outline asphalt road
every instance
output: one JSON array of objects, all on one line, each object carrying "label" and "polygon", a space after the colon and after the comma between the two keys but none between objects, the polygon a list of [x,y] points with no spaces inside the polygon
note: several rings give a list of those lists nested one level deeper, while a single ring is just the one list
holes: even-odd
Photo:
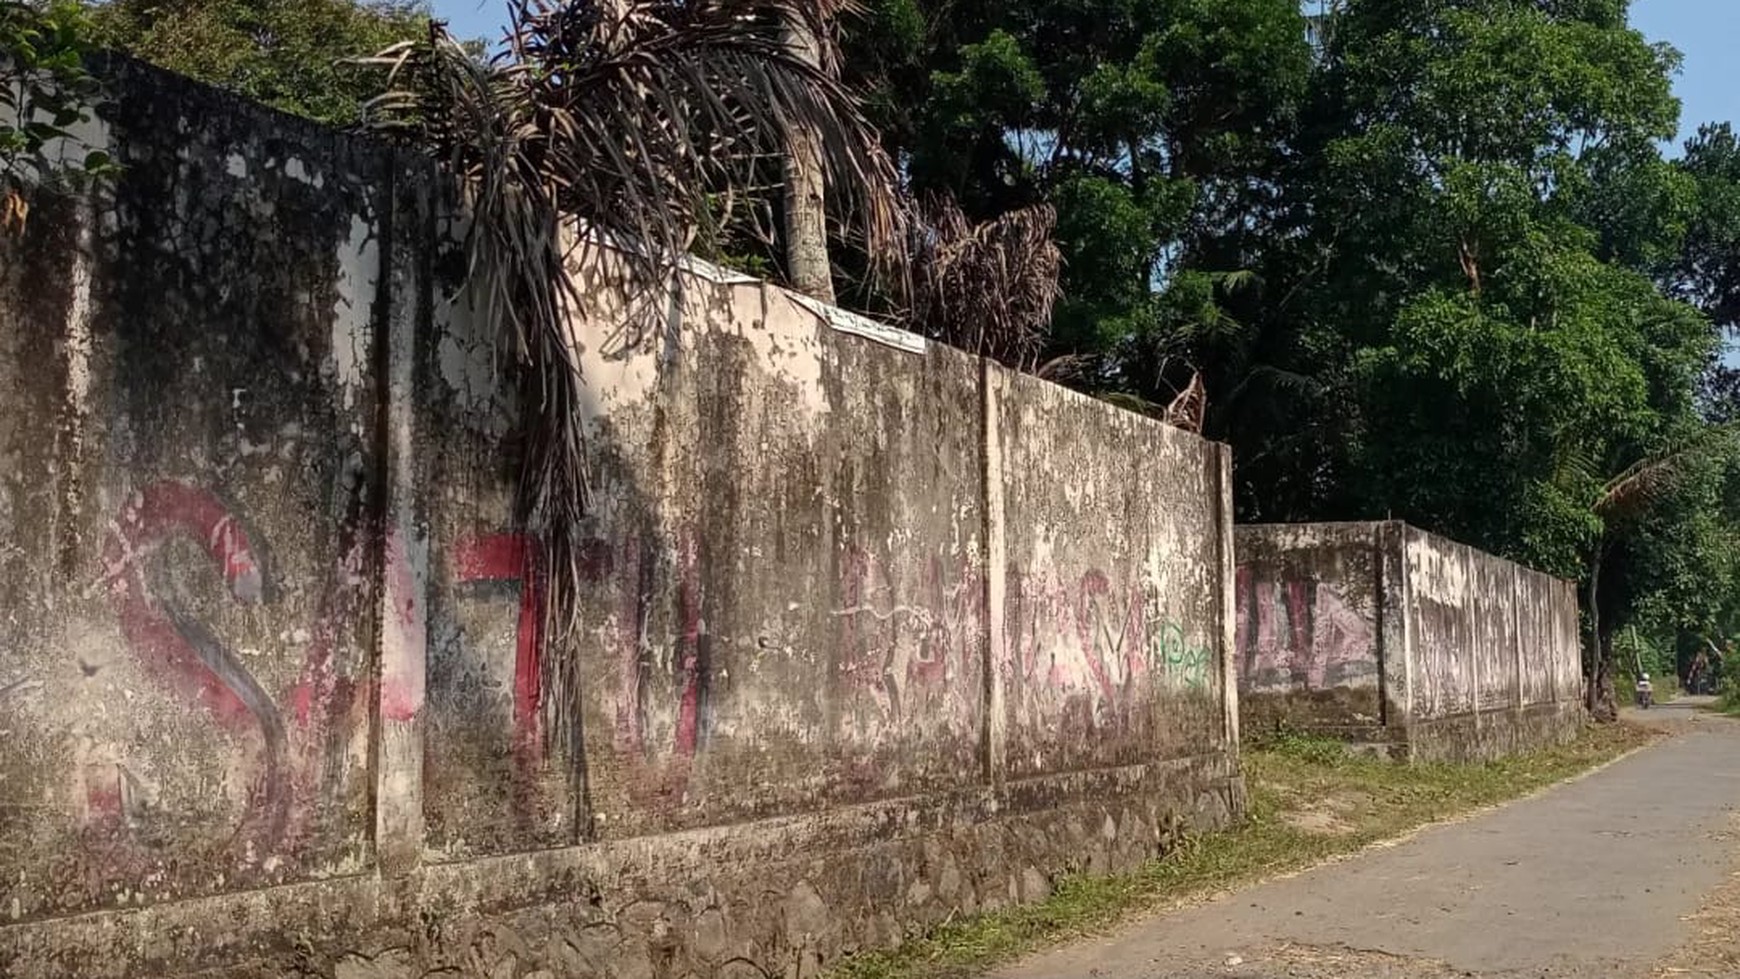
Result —
[{"label": "asphalt road", "polygon": [[1132,923],[1111,936],[1049,950],[996,973],[1004,979],[1332,979],[1398,979],[1405,977],[1648,977],[1688,937],[1686,920],[1740,867],[1740,846],[1732,833],[1740,816],[1740,722],[1696,713],[1689,702],[1676,702],[1640,716],[1673,729],[1674,736],[1592,775],[1470,820],[1433,827],[1406,841],[1288,878],[1264,883],[1193,908]]}]

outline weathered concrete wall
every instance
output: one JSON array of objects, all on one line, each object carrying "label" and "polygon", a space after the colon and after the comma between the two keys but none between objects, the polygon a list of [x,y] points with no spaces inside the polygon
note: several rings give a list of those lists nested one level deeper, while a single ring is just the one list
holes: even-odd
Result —
[{"label": "weathered concrete wall", "polygon": [[1577,622],[1577,600],[1574,585],[1409,527],[1404,538],[1408,596],[1405,608],[1410,678],[1414,681],[1409,737],[1414,757],[1457,759],[1487,757],[1561,739],[1573,731],[1583,717]]},{"label": "weathered concrete wall", "polygon": [[1246,732],[1265,732],[1281,727],[1325,729],[1382,727],[1391,714],[1384,693],[1382,646],[1386,536],[1382,525],[1360,524],[1239,527],[1236,533],[1238,617],[1236,639],[1240,707]]},{"label": "weathered concrete wall", "polygon": [[1223,627],[1220,508],[1227,450],[1031,377],[995,369],[989,391],[995,428],[992,469],[1005,570],[998,670],[1007,700],[1007,770],[1011,779],[1223,751],[1227,738],[1221,656]]},{"label": "weathered concrete wall", "polygon": [[128,168],[109,201],[38,196],[26,239],[0,238],[0,505],[0,728],[0,975],[490,975],[811,975],[820,963],[962,913],[1042,896],[1061,872],[1126,869],[1239,811],[1226,449],[743,278],[703,269],[681,278],[662,324],[624,333],[611,313],[608,263],[575,270],[598,315],[578,324],[595,492],[575,660],[581,677],[579,738],[551,746],[543,736],[544,558],[513,520],[515,395],[452,277],[453,248],[432,174],[418,161],[282,118],[124,63],[102,141]]},{"label": "weathered concrete wall", "polygon": [[1559,739],[1580,723],[1576,598],[1573,585],[1398,523],[1252,526],[1238,528],[1240,707],[1247,730],[1267,730],[1283,725],[1388,745],[1414,759],[1487,757]]},{"label": "weathered concrete wall", "polygon": [[123,70],[106,126],[94,130],[125,169],[100,200],[39,196],[23,236],[0,235],[0,517],[0,858],[0,914],[13,922],[355,872],[368,865],[372,843],[369,704],[374,648],[371,523],[384,469],[376,428],[382,225],[391,207],[390,155],[284,119],[272,121],[212,93]]}]

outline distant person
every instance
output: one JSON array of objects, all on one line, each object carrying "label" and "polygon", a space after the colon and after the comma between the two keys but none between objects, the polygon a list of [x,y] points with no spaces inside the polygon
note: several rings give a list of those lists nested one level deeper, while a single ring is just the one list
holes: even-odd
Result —
[{"label": "distant person", "polygon": [[1637,705],[1643,709],[1649,709],[1652,703],[1652,685],[1648,674],[1642,674],[1636,682],[1636,697]]},{"label": "distant person", "polygon": [[1705,693],[1709,678],[1709,661],[1705,652],[1700,650],[1691,665],[1688,678],[1687,689],[1694,694],[1700,694]]}]

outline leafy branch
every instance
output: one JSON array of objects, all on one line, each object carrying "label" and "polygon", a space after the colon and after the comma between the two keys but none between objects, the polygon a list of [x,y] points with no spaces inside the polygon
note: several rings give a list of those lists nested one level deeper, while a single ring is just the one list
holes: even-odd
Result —
[{"label": "leafy branch", "polygon": [[20,0],[0,0],[0,230],[21,231],[28,217],[27,188],[57,182],[76,183],[110,174],[116,168],[106,152],[86,146],[81,158],[72,159],[81,143],[72,128],[89,122],[102,87],[86,68],[83,60],[89,52],[91,24],[82,5],[72,0],[53,0],[47,4]]}]

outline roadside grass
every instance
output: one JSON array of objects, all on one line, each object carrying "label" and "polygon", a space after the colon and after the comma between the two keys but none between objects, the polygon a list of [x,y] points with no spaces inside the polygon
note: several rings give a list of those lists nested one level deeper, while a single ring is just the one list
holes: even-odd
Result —
[{"label": "roadside grass", "polygon": [[1685,933],[1652,975],[1663,978],[1674,976],[1740,976],[1740,944],[1733,939],[1740,930],[1740,865],[1735,862],[1740,856],[1740,813],[1732,813],[1725,829],[1712,834],[1709,839],[1711,858],[1728,863],[1730,870],[1723,883],[1705,897],[1702,906],[1693,914],[1685,918]]},{"label": "roadside grass", "polygon": [[893,949],[862,953],[843,960],[829,974],[835,979],[963,979],[1036,949],[1103,930],[1127,918],[1305,868],[1422,827],[1530,793],[1589,770],[1659,736],[1629,723],[1588,727],[1574,743],[1495,762],[1472,765],[1430,764],[1410,766],[1348,754],[1339,742],[1294,734],[1281,734],[1246,746],[1243,757],[1250,802],[1248,818],[1233,830],[1194,837],[1176,851],[1129,874],[1101,877],[1077,876],[1061,880],[1046,901],[953,921]]},{"label": "roadside grass", "polygon": [[1716,706],[1716,710],[1729,715],[1740,716],[1740,683],[1731,678],[1724,682]]}]

